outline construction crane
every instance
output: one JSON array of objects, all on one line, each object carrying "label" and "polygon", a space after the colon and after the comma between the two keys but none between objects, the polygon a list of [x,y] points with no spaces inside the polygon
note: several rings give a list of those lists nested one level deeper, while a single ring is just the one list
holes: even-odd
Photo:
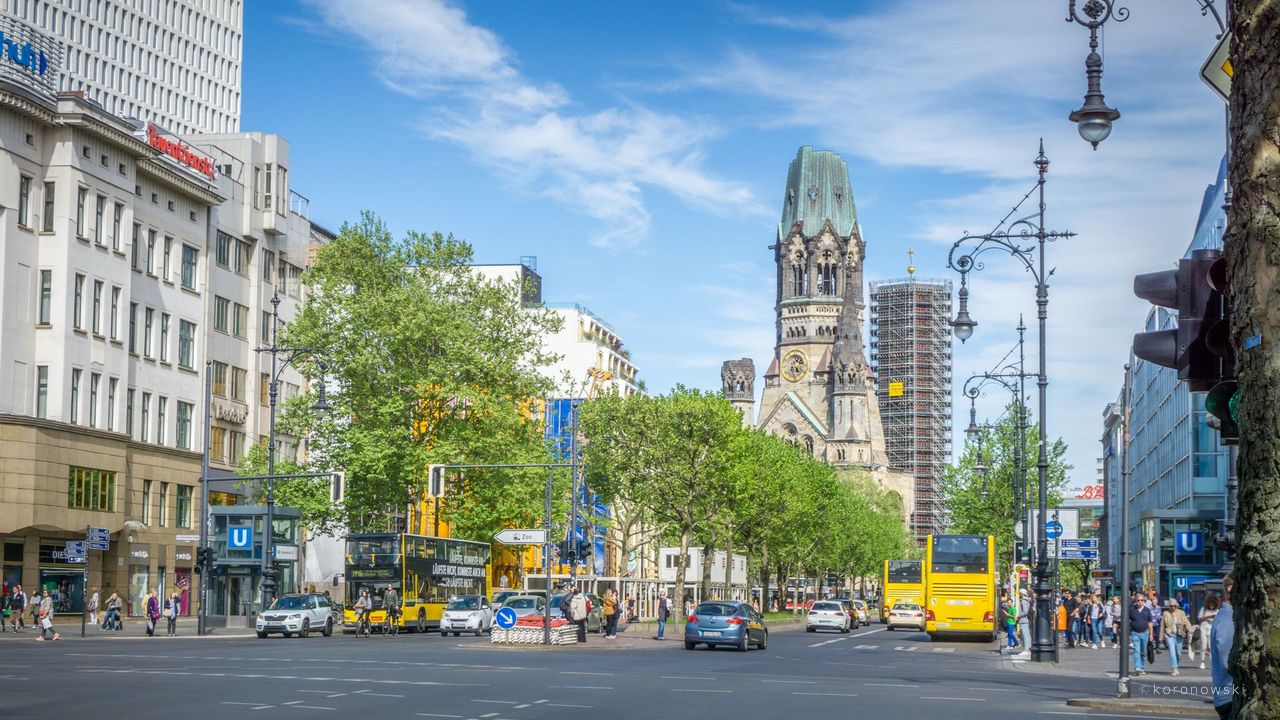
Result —
[{"label": "construction crane", "polygon": [[612,371],[599,369],[592,367],[587,370],[587,390],[585,399],[589,400],[595,397],[597,393],[606,382],[610,381],[613,377]]}]

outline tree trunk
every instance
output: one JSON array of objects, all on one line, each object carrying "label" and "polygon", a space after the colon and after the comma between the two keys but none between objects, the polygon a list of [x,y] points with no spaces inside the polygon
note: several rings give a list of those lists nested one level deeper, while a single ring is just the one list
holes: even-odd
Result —
[{"label": "tree trunk", "polygon": [[725,599],[731,599],[732,582],[733,544],[732,526],[730,526],[725,533],[725,538],[726,566],[724,572],[724,595]]},{"label": "tree trunk", "polygon": [[[1229,666],[1236,685],[1235,712],[1243,720],[1280,718],[1280,594],[1280,547],[1276,529],[1280,527],[1280,374],[1280,296],[1280,183],[1280,52],[1280,6],[1273,0],[1235,0],[1230,29],[1233,35],[1229,178],[1234,201],[1229,213],[1224,245],[1231,307],[1232,345],[1237,357],[1241,438],[1238,468],[1239,483],[1236,526],[1235,589],[1231,595],[1235,621],[1235,643]],[[1250,338],[1261,340],[1250,349],[1243,349]]]},{"label": "tree trunk", "polygon": [[760,552],[761,607],[761,612],[768,612],[771,598],[769,589],[770,583],[769,559],[768,554],[767,545],[762,545]]},{"label": "tree trunk", "polygon": [[786,612],[788,595],[787,577],[784,565],[780,561],[776,567],[778,590],[778,612]]},{"label": "tree trunk", "polygon": [[715,549],[714,542],[710,542],[703,545],[701,563],[701,599],[705,601],[712,598],[711,588],[712,582],[712,567]]},{"label": "tree trunk", "polygon": [[687,528],[683,528],[680,533],[679,548],[679,555],[677,561],[675,584],[672,600],[675,606],[685,610],[685,589],[687,560],[690,538],[690,533]]}]

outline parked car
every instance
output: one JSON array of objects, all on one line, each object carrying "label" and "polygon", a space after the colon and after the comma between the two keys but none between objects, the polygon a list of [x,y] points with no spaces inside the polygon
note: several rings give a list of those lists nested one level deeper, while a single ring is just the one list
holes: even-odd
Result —
[{"label": "parked car", "polygon": [[492,597],[491,606],[494,612],[501,608],[507,599],[522,594],[520,590],[499,590],[494,592]]},{"label": "parked car", "polygon": [[517,617],[533,614],[541,614],[545,611],[546,601],[542,596],[521,594],[507,598],[503,607],[511,608],[515,613]]},{"label": "parked car", "polygon": [[763,616],[746,603],[727,602],[704,602],[698,605],[687,619],[684,632],[685,648],[691,650],[701,643],[712,649],[718,645],[729,645],[745,653],[753,642],[762,650],[767,647],[768,629]]},{"label": "parked car", "polygon": [[318,629],[326,637],[332,634],[334,622],[330,597],[319,593],[298,593],[279,596],[267,609],[258,614],[255,625],[258,638],[266,638],[269,633],[279,632],[287,639],[296,633],[300,637],[307,637],[312,630]]},{"label": "parked car", "polygon": [[904,602],[898,602],[893,605],[889,612],[887,620],[887,629],[892,631],[900,627],[907,627],[921,631],[925,631],[925,616],[923,608],[918,603]]},{"label": "parked car", "polygon": [[857,623],[862,626],[866,626],[870,624],[870,620],[869,611],[866,603],[862,600],[855,599],[852,602]]},{"label": "parked car", "polygon": [[[587,593],[586,596],[590,604],[590,609],[585,624],[587,632],[598,633],[602,632],[604,623],[603,599],[593,594]],[[553,619],[564,617],[559,607],[566,594],[562,593],[553,596],[551,602],[551,614]]]},{"label": "parked car", "polygon": [[816,601],[810,608],[807,616],[806,627],[806,632],[816,632],[819,628],[837,630],[841,633],[848,633],[851,628],[851,615],[846,611],[846,607],[841,601]]},{"label": "parked car", "polygon": [[494,612],[487,598],[481,595],[467,595],[453,598],[445,607],[440,624],[440,636],[447,636],[450,631],[456,637],[465,631],[479,636],[492,629]]}]

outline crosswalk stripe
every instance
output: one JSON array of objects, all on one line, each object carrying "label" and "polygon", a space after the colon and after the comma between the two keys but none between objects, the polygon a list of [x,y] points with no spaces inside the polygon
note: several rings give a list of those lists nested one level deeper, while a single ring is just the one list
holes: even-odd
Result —
[{"label": "crosswalk stripe", "polygon": [[931,652],[940,653],[951,653],[955,651],[955,648],[933,648]]},{"label": "crosswalk stripe", "polygon": [[855,646],[855,649],[874,649],[878,648],[878,645],[870,644],[859,644]]}]

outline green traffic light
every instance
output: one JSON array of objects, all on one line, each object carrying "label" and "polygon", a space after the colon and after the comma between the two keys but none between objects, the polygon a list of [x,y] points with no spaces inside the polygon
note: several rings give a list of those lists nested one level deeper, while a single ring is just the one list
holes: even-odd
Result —
[{"label": "green traffic light", "polygon": [[1238,424],[1239,420],[1238,414],[1239,410],[1239,402],[1241,395],[1238,385],[1237,385],[1228,402],[1228,409],[1231,420]]}]

